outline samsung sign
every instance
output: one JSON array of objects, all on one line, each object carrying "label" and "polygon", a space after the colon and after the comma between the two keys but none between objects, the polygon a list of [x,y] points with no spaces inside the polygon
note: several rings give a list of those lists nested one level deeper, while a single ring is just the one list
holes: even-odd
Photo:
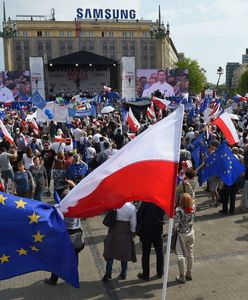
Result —
[{"label": "samsung sign", "polygon": [[123,9],[91,9],[87,8],[85,9],[81,8],[77,8],[77,19],[135,19],[136,17],[136,11],[132,9],[131,10]]}]

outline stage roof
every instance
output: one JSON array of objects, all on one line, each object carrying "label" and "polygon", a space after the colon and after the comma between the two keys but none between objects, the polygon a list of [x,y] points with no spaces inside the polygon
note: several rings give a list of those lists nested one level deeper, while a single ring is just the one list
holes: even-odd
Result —
[{"label": "stage roof", "polygon": [[116,67],[118,63],[117,61],[91,52],[85,51],[79,51],[67,55],[52,59],[48,60],[48,65],[52,64],[52,65],[56,66],[57,65],[74,65],[74,67],[77,63],[79,67],[81,65],[86,66],[97,66],[104,66],[102,65],[112,66],[116,65]]}]

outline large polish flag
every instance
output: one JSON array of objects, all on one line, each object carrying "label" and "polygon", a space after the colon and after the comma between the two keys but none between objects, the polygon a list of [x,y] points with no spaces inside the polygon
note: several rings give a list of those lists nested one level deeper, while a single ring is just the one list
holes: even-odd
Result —
[{"label": "large polish flag", "polygon": [[166,109],[169,105],[170,103],[171,102],[165,99],[161,99],[157,97],[153,96],[152,95],[151,101],[161,109]]},{"label": "large polish flag", "polygon": [[120,208],[124,203],[132,201],[147,201],[156,203],[159,206],[172,218],[174,214],[174,204],[180,148],[181,134],[183,120],[184,110],[183,106],[180,107],[164,119],[147,129],[127,144],[114,155],[97,168],[82,180],[79,184],[75,186],[59,204],[59,209],[66,217],[92,217],[110,209],[116,208]]},{"label": "large polish flag", "polygon": [[11,144],[15,144],[13,139],[11,135],[9,133],[2,121],[0,118],[0,129],[2,130],[3,134],[7,141]]},{"label": "large polish flag", "polygon": [[132,131],[133,132],[137,132],[139,130],[140,126],[140,124],[133,114],[131,107],[129,107],[129,110],[127,120],[129,127]]},{"label": "large polish flag", "polygon": [[223,113],[219,115],[216,119],[211,122],[216,125],[221,130],[223,134],[226,138],[229,144],[232,145],[239,142],[239,138],[235,127],[231,119],[229,114],[225,111]]}]

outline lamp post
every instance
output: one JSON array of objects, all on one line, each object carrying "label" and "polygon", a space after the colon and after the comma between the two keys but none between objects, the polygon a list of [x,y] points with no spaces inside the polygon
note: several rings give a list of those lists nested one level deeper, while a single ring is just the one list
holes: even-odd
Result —
[{"label": "lamp post", "polygon": [[5,38],[11,38],[15,37],[17,32],[16,27],[16,23],[14,22],[10,19],[8,19],[7,23],[5,20],[2,24],[3,29],[2,30],[0,33],[0,37]]},{"label": "lamp post", "polygon": [[217,88],[219,84],[220,78],[224,71],[222,67],[220,65],[217,70],[217,74],[219,75],[218,80],[216,85],[216,89]]}]

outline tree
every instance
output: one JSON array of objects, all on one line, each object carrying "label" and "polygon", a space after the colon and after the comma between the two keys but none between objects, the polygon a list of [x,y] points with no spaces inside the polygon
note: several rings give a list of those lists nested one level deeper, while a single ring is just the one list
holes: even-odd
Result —
[{"label": "tree", "polygon": [[207,81],[206,77],[198,62],[198,61],[190,59],[191,58],[186,58],[179,60],[176,64],[176,66],[180,69],[188,69],[189,71],[189,93],[193,95],[199,94],[203,89],[206,85]]},{"label": "tree", "polygon": [[240,94],[244,94],[244,96],[247,92],[248,94],[248,69],[241,75],[237,89],[238,93]]}]

